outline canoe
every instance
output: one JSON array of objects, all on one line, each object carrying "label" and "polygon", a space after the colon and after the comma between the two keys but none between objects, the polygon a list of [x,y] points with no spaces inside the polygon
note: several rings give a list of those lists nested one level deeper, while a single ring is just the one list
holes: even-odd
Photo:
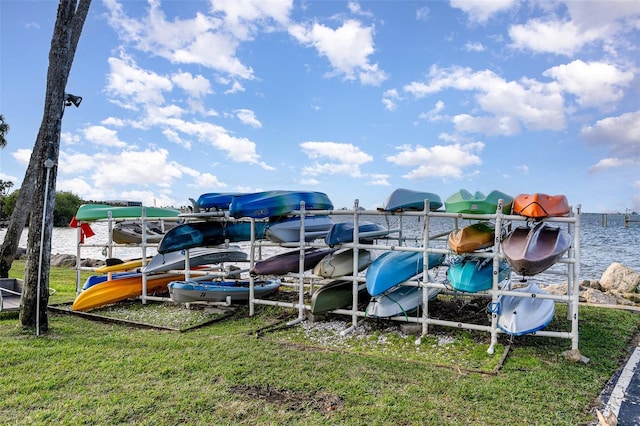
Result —
[{"label": "canoe", "polygon": [[[470,257],[465,257],[459,262],[450,265],[447,271],[447,278],[451,286],[458,291],[472,293],[491,289],[493,285],[493,261],[490,259],[486,259]],[[498,282],[500,283],[509,278],[511,271],[508,264],[502,259],[499,264],[498,277]]]},{"label": "canoe", "polygon": [[[255,263],[250,273],[256,275],[283,275],[292,272],[299,272],[300,250],[298,249],[276,255]],[[333,249],[323,248],[308,248],[304,250],[304,270],[313,269],[320,260],[333,251]]]},{"label": "canoe", "polygon": [[[366,284],[367,290],[371,296],[375,296],[379,295],[401,283],[423,272],[424,268],[424,252],[396,251],[388,251],[373,261],[371,265],[367,268],[366,277]],[[443,262],[445,255],[434,253],[429,253],[428,257],[429,269],[438,266]]]},{"label": "canoe", "polygon": [[[276,243],[299,242],[300,238],[301,219],[298,215],[294,217],[286,217],[270,223],[265,231],[265,237],[269,240]],[[321,215],[319,216],[305,216],[304,221],[304,238],[306,242],[310,242],[316,239],[324,238],[334,224],[333,219],[329,216]]]},{"label": "canoe", "polygon": [[[196,247],[188,250],[189,262],[190,267],[228,262],[239,262],[247,260],[248,254],[243,251],[240,246],[234,245],[210,248],[202,247]],[[142,268],[142,272],[147,273],[160,272],[172,270],[180,270],[184,269],[186,264],[185,259],[187,254],[186,251],[181,250],[167,253],[160,253],[154,256],[148,264]]]},{"label": "canoe", "polygon": [[295,210],[300,210],[300,203],[304,201],[305,205],[305,210],[333,210],[333,205],[326,194],[320,192],[308,191],[289,191],[275,190],[242,195],[234,197],[229,207],[229,211],[230,215],[236,218],[244,217],[257,218],[262,218],[286,215]]},{"label": "canoe", "polygon": [[505,257],[514,272],[524,276],[533,276],[542,272],[549,268],[557,262],[571,246],[571,235],[562,228],[550,226],[545,223],[538,223],[534,228],[522,226],[515,229],[502,241],[502,250]]},{"label": "canoe", "polygon": [[[322,258],[318,264],[313,268],[313,274],[319,276],[326,278],[334,278],[342,276],[349,276],[353,274],[354,256],[354,250],[351,248],[336,251],[329,254]],[[372,253],[368,250],[358,249],[358,272],[363,270],[368,267],[373,260]]]},{"label": "canoe", "polygon": [[[109,280],[92,286],[81,292],[76,298],[72,306],[72,310],[77,311],[86,311],[117,302],[138,297],[142,295],[142,275]],[[174,280],[184,279],[184,275],[180,274],[162,274],[147,277],[147,294],[161,293],[167,291],[167,284]]]},{"label": "canoe", "polygon": [[480,222],[478,223],[472,224],[451,232],[448,237],[448,246],[457,254],[469,253],[478,250],[490,247],[494,245],[495,235],[495,226],[487,222]]},{"label": "canoe", "polygon": [[103,204],[83,204],[78,209],[75,215],[75,220],[85,222],[108,218],[111,211],[111,218],[138,218],[142,217],[142,210],[144,207],[147,218],[177,218],[181,212],[177,209],[152,207],[132,206],[114,206]]},{"label": "canoe", "polygon": [[[138,244],[142,243],[143,233],[143,225],[138,221],[126,221],[116,223],[112,230],[112,239],[115,243],[122,244]],[[152,244],[156,244],[160,242],[166,232],[177,224],[173,223],[165,223],[164,225],[160,222],[155,221],[151,222],[146,222],[144,227],[145,231],[146,242]]]},{"label": "canoe", "polygon": [[197,206],[201,209],[228,210],[232,200],[236,196],[240,196],[246,193],[205,193],[200,195],[196,202]]},{"label": "canoe", "polygon": [[[422,294],[423,288],[413,286],[401,285],[397,288],[371,299],[365,311],[365,315],[372,317],[387,318],[401,315],[405,315],[414,311],[422,305],[423,299]],[[427,288],[428,294],[428,300],[433,300],[440,292],[441,288]]]},{"label": "canoe", "polygon": [[[325,237],[325,243],[331,247],[343,243],[348,243],[353,242],[353,233],[355,226],[353,222],[341,222],[333,225]],[[359,238],[360,242],[369,242],[376,238],[380,238],[388,235],[389,230],[383,226],[375,223],[364,221],[366,222],[359,222],[358,226]]]},{"label": "canoe", "polygon": [[420,211],[424,210],[424,201],[429,199],[429,210],[434,211],[442,207],[442,201],[439,195],[432,193],[401,188],[393,191],[387,198],[383,204],[382,210],[387,211]]},{"label": "canoe", "polygon": [[[201,301],[210,302],[225,302],[229,296],[231,303],[248,302],[250,294],[249,281],[182,281],[177,280],[169,283],[168,288],[171,299],[177,303],[188,303]],[[267,296],[276,292],[281,284],[281,280],[254,281],[254,297],[259,298]]]},{"label": "canoe", "polygon": [[551,299],[545,299],[535,296],[539,294],[547,294],[547,292],[541,289],[534,283],[530,283],[528,286],[512,290],[526,294],[530,292],[531,296],[507,296],[503,295],[499,297],[497,302],[498,310],[497,326],[501,330],[508,334],[518,336],[533,333],[544,328],[553,320],[555,313],[555,302]]},{"label": "canoe", "polygon": [[473,194],[463,189],[453,194],[445,200],[445,211],[455,213],[480,214],[496,214],[498,203],[501,198],[504,202],[502,212],[505,214],[510,214],[512,207],[513,197],[499,191],[495,190],[486,195],[481,192],[476,192]]},{"label": "canoe", "polygon": [[[251,237],[251,223],[242,221],[207,221],[205,222],[193,222],[178,225],[168,231],[160,242],[157,248],[158,253],[165,253],[198,247],[215,246],[224,244],[226,239],[230,242],[250,241]],[[264,238],[264,233],[267,226],[267,222],[255,222],[255,235],[256,239],[260,239]]]},{"label": "canoe", "polygon": [[[313,314],[318,314],[338,309],[351,307],[353,300],[353,282],[350,280],[337,280],[326,284],[317,289],[312,295],[310,305],[310,312]],[[358,301],[364,303],[368,301],[370,296],[367,293],[365,284],[360,284],[358,287]]]},{"label": "canoe", "polygon": [[541,193],[536,193],[532,194],[520,194],[515,197],[513,204],[513,214],[527,217],[537,219],[548,217],[557,217],[568,216],[570,212],[570,207],[566,196],[562,195],[549,195]]}]

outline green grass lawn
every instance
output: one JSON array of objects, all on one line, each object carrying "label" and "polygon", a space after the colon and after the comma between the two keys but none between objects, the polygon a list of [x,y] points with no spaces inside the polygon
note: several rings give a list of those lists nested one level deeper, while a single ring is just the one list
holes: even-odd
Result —
[{"label": "green grass lawn", "polygon": [[[580,308],[580,351],[591,360],[588,364],[570,362],[561,355],[572,345],[569,340],[528,336],[512,339],[502,335],[494,356],[487,355],[487,334],[442,328],[415,347],[414,336],[404,336],[378,323],[360,338],[329,344],[318,338],[324,331],[305,324],[256,335],[256,331],[296,313],[282,308],[257,306],[257,315],[248,317],[246,308],[239,308],[233,317],[184,333],[93,321],[69,314],[49,313],[49,333],[39,337],[18,327],[18,313],[0,313],[0,424],[218,424],[324,424],[403,425],[447,424],[577,425],[594,421],[598,395],[625,358],[640,326],[640,316],[631,312],[588,307]],[[70,303],[75,295],[75,270],[52,267],[50,284],[56,291],[49,303]],[[558,304],[557,316],[549,327],[565,328],[566,308]],[[17,261],[10,275],[17,278],[23,273],[24,264]],[[509,342],[511,347],[500,369],[493,372]]]}]

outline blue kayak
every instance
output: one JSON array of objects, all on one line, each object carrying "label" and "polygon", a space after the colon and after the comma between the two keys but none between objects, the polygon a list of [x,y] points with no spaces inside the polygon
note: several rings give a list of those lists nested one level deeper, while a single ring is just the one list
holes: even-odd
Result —
[{"label": "blue kayak", "polygon": [[[334,224],[330,229],[328,233],[325,237],[325,243],[332,247],[338,244],[353,242],[353,234],[355,226],[353,222],[342,222]],[[381,225],[370,222],[360,222],[358,226],[358,231],[361,235],[359,240],[371,240],[375,238],[384,237],[389,233],[388,229]]]},{"label": "blue kayak", "polygon": [[[464,292],[476,292],[491,289],[493,284],[493,262],[489,259],[466,257],[460,262],[450,265],[447,271],[447,278],[451,286],[456,290]],[[498,282],[501,282],[509,277],[511,270],[506,261],[501,260],[499,265]]]},{"label": "blue kayak", "polygon": [[[190,281],[173,281],[168,284],[168,288],[170,296],[174,302],[181,303],[187,303],[200,301],[217,302],[225,302],[229,296],[231,302],[245,302],[249,300],[249,281]],[[254,297],[258,298],[263,297],[276,292],[282,283],[279,279],[263,281],[254,281]]]},{"label": "blue kayak", "polygon": [[305,210],[333,210],[333,205],[327,195],[321,192],[305,191],[292,191],[274,190],[243,195],[234,197],[229,207],[229,214],[236,218],[244,217],[257,218],[263,218],[280,216],[288,214],[295,210],[299,210],[301,202],[305,202]]},{"label": "blue kayak", "polygon": [[206,193],[201,195],[196,202],[199,208],[204,209],[224,210],[228,210],[231,203],[234,197],[244,195],[244,193]]},{"label": "blue kayak", "polygon": [[[251,237],[251,222],[228,222],[208,221],[206,222],[197,222],[181,224],[169,230],[160,242],[157,250],[159,254],[198,247],[216,246],[225,243],[225,239],[231,242],[250,241]],[[256,239],[260,239],[264,238],[264,233],[267,227],[267,223],[261,222],[255,222],[255,234]]]},{"label": "blue kayak", "polygon": [[[424,252],[390,251],[384,253],[379,257],[367,268],[366,277],[366,284],[367,290],[371,296],[377,296],[385,292],[395,286],[423,272],[424,268]],[[445,257],[445,254],[429,253],[428,255],[429,269],[441,265]]]}]

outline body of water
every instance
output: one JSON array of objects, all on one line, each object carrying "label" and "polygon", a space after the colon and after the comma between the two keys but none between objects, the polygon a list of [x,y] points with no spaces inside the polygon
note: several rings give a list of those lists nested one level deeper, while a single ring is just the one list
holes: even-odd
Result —
[{"label": "body of water", "polygon": [[[598,279],[611,263],[618,262],[640,272],[640,222],[632,222],[625,228],[623,214],[608,214],[607,219],[607,226],[602,226],[602,214],[581,214],[580,227],[580,279]],[[360,219],[381,223],[392,228],[402,226],[404,236],[415,236],[418,241],[408,243],[408,245],[420,245],[420,235],[423,225],[423,218],[413,217],[403,217],[401,225],[398,216],[372,216],[362,215]],[[105,259],[109,256],[105,247],[107,242],[107,223],[94,223],[90,225],[97,235],[86,240],[86,245],[82,247],[81,258]],[[52,253],[77,254],[77,230],[72,228],[54,228],[52,243]],[[430,218],[430,234],[445,232],[453,227],[453,220],[449,218]],[[140,248],[114,247],[111,257],[128,258],[139,258],[141,254]],[[556,283],[565,279],[552,275],[535,277],[545,283]],[[335,221],[352,221],[352,215],[334,216]],[[27,246],[27,229],[24,230],[20,244],[21,248]],[[148,247],[146,255],[154,255],[157,251],[152,247]],[[5,229],[0,229],[0,239],[4,239]],[[445,247],[446,240],[434,242]],[[464,226],[469,222],[462,220],[459,225]],[[555,265],[555,269],[562,267],[566,269],[566,265]],[[248,249],[249,243],[239,244]],[[559,226],[566,226],[566,224],[552,224]]]}]

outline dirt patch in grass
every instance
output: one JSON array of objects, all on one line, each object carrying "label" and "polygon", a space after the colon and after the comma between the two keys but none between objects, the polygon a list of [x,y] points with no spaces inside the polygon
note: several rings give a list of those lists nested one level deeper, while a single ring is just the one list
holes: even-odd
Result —
[{"label": "dirt patch in grass", "polygon": [[231,388],[232,392],[247,399],[256,399],[283,407],[287,410],[297,412],[304,412],[310,410],[324,413],[339,410],[343,408],[344,402],[341,397],[322,392],[307,393],[285,389],[278,389],[267,386],[238,385]]}]

